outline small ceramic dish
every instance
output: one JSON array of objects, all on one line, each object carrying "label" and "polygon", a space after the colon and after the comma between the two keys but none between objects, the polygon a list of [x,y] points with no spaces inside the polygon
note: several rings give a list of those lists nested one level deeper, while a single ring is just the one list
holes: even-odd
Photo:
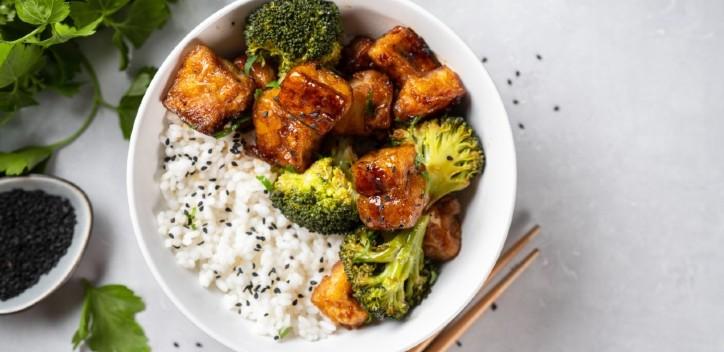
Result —
[{"label": "small ceramic dish", "polygon": [[74,208],[76,217],[76,223],[71,243],[66,253],[50,271],[40,277],[37,283],[17,296],[5,301],[0,301],[0,315],[18,312],[26,309],[38,303],[57,289],[69,278],[77,266],[83,254],[88,242],[92,226],[93,214],[91,205],[85,193],[75,185],[65,180],[55,177],[36,174],[23,177],[9,177],[0,179],[0,193],[16,189],[31,190],[41,190],[49,194],[66,198]]}]

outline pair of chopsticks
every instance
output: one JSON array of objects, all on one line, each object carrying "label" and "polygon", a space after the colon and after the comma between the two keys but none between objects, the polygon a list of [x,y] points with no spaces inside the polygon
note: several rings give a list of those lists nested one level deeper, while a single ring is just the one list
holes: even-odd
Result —
[{"label": "pair of chopsticks", "polygon": [[[536,248],[529,252],[522,261],[515,265],[509,273],[477,302],[473,305],[455,321],[439,332],[408,351],[409,352],[443,352],[453,345],[493,303],[519,276],[524,271],[525,271],[539,254],[539,250]],[[540,227],[535,225],[509,249],[501,256],[484,283],[483,286],[484,289],[500,271],[509,264],[516,255],[536,236],[540,233]]]}]

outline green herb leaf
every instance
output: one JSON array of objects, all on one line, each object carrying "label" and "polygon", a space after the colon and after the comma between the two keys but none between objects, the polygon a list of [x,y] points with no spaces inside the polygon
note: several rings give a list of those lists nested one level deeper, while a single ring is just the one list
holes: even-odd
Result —
[{"label": "green herb leaf", "polygon": [[252,56],[248,56],[244,65],[244,73],[248,76],[250,73],[252,66],[257,59],[257,56],[255,55],[250,55]]},{"label": "green herb leaf", "polygon": [[84,342],[92,351],[107,352],[139,352],[150,351],[147,338],[142,328],[135,319],[135,315],[145,309],[145,304],[133,291],[122,285],[107,285],[100,287],[94,287],[84,280],[85,296],[79,326],[72,339],[74,350]]},{"label": "green herb leaf", "polygon": [[3,42],[0,46],[0,66],[0,89],[14,83],[22,77],[37,70],[42,57],[42,48],[33,45],[13,44],[9,45]]},{"label": "green herb leaf", "polygon": [[14,0],[2,0],[0,3],[0,26],[10,23],[14,20],[16,13],[14,4]]},{"label": "green herb leaf", "polygon": [[258,88],[256,89],[255,90],[254,95],[254,99],[258,99],[258,98],[263,92],[263,90]]},{"label": "green herb leaf", "polygon": [[138,71],[131,85],[121,99],[117,108],[121,130],[125,139],[129,139],[130,137],[137,112],[144,95],[152,79],[156,72],[156,68],[152,67],[145,67]]},{"label": "green herb leaf", "polygon": [[126,43],[120,44],[127,39],[136,48],[140,47],[147,39],[154,30],[163,26],[170,14],[166,0],[135,0],[130,6],[125,18],[120,22],[113,22],[109,25],[124,37],[119,39],[114,34],[114,44],[121,50],[121,54],[125,56],[121,60],[121,69],[126,69],[124,63],[128,62],[127,54],[128,52],[127,47],[123,48]]},{"label": "green herb leaf", "polygon": [[21,89],[17,89],[17,90],[5,92],[0,92],[0,127],[11,119],[16,111],[23,107],[29,106],[37,104],[30,93],[26,92]]},{"label": "green herb leaf", "polygon": [[257,175],[256,177],[259,181],[264,187],[267,191],[271,192],[273,189],[273,183],[266,177],[262,175]]},{"label": "green herb leaf", "polygon": [[280,86],[280,84],[278,80],[276,80],[268,83],[265,87],[268,88],[279,88]]},{"label": "green herb leaf", "polygon": [[291,333],[292,329],[290,325],[279,330],[277,335],[278,335],[280,340],[283,339]]},{"label": "green herb leaf", "polygon": [[57,45],[47,48],[45,52],[46,60],[39,73],[42,80],[47,87],[53,89],[59,93],[66,96],[74,95],[78,90],[81,84],[75,80],[75,76],[80,72],[81,68],[80,64],[83,59],[80,50],[75,42],[71,41],[63,44]]},{"label": "green herb leaf", "polygon": [[30,146],[11,152],[0,152],[0,172],[7,176],[15,176],[20,175],[30,170],[48,158],[53,153],[53,148],[46,146]]},{"label": "green herb leaf", "polygon": [[251,121],[251,117],[247,115],[235,119],[225,126],[221,131],[217,132],[213,135],[216,139],[219,139],[225,137],[234,132],[238,130],[243,126],[247,124]]},{"label": "green herb leaf", "polygon": [[18,0],[16,3],[16,9],[18,17],[24,22],[31,24],[40,25],[55,23],[62,21],[70,14],[70,6],[63,0]]},{"label": "green herb leaf", "polygon": [[184,210],[184,213],[186,216],[187,221],[186,226],[190,227],[192,230],[196,230],[195,219],[197,211],[197,207],[193,207],[190,212]]},{"label": "green herb leaf", "polygon": [[373,94],[372,89],[369,89],[366,97],[365,104],[365,117],[373,117],[376,109],[373,100]]},{"label": "green herb leaf", "polygon": [[74,1],[70,3],[70,7],[71,11],[70,16],[76,25],[83,26],[99,18],[111,16],[129,3],[129,0],[88,0],[84,2],[80,1]]},{"label": "green herb leaf", "polygon": [[127,68],[129,61],[129,48],[125,41],[121,32],[115,32],[112,37],[112,42],[114,46],[119,49],[120,53],[119,70],[123,70]]}]

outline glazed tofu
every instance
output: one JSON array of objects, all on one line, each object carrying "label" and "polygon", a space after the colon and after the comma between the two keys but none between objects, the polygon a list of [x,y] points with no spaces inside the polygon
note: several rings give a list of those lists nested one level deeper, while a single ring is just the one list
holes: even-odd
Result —
[{"label": "glazed tofu", "polygon": [[264,91],[257,99],[254,105],[252,118],[256,133],[256,149],[259,156],[273,164],[283,167],[289,166],[299,172],[304,171],[312,162],[313,157],[319,146],[321,138],[316,132],[298,120],[281,108],[277,101],[279,88]]},{"label": "glazed tofu", "polygon": [[413,227],[424,210],[428,199],[426,193],[426,182],[423,176],[421,167],[415,162],[416,156],[415,146],[410,145],[400,146],[380,149],[367,154],[358,160],[353,166],[352,171],[356,189],[359,194],[357,201],[358,212],[363,223],[371,229],[388,231]]},{"label": "glazed tofu", "polygon": [[368,54],[374,64],[390,76],[401,87],[408,78],[422,75],[440,66],[440,64],[432,51],[421,37],[411,29],[407,27],[397,26],[376,40],[369,50]]},{"label": "glazed tofu", "polygon": [[373,65],[368,53],[374,42],[374,40],[365,36],[357,36],[348,44],[343,48],[339,66],[338,66],[343,73],[350,75],[356,72],[364,70],[371,69]]},{"label": "glazed tofu", "polygon": [[461,246],[461,227],[458,215],[460,212],[460,205],[456,198],[450,197],[445,197],[436,202],[430,211],[430,219],[423,242],[423,246],[425,257],[438,261],[448,261],[456,257],[460,250]]},{"label": "glazed tofu", "polygon": [[348,111],[335,125],[333,130],[336,134],[364,136],[373,133],[374,131],[387,130],[391,124],[391,109],[393,94],[393,85],[387,76],[379,71],[371,70],[367,70],[355,73],[350,81],[353,97],[352,106]]},{"label": "glazed tofu", "polygon": [[232,64],[216,55],[211,49],[201,44],[196,44],[184,57],[181,65],[163,102],[166,108],[175,113],[185,122],[201,133],[210,135],[216,132],[225,125],[228,120],[239,115],[251,104],[254,88],[253,80],[245,75]]},{"label": "glazed tofu", "polygon": [[442,111],[458,102],[465,94],[465,90],[459,78],[456,73],[446,66],[442,66],[419,77],[413,77],[407,80],[400,91],[394,106],[394,114],[397,119],[404,121],[408,120],[414,117],[418,117],[422,118]]},{"label": "glazed tofu", "polygon": [[[257,59],[252,64],[249,71],[249,74],[254,81],[256,88],[263,89],[271,82],[276,80],[277,75],[275,69],[269,64],[261,60]],[[242,55],[234,59],[234,65],[243,72],[247,61],[247,55]]]},{"label": "glazed tofu", "polygon": [[332,272],[324,277],[321,281],[319,285],[315,287],[311,297],[312,303],[326,316],[339,325],[349,328],[356,328],[364,324],[368,319],[368,313],[352,295],[352,287],[347,278],[342,262],[337,262],[333,267]]},{"label": "glazed tofu", "polygon": [[279,97],[279,103],[281,107],[321,135],[325,134],[331,130],[335,124],[350,108],[352,101],[352,92],[348,83],[341,77],[320,65],[313,63],[307,63],[292,68],[287,74],[282,82]]}]

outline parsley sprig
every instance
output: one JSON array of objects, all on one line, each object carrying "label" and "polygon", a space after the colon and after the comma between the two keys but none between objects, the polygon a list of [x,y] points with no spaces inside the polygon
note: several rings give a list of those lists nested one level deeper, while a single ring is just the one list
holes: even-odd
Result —
[{"label": "parsley sprig", "polygon": [[144,301],[124,285],[107,285],[99,287],[95,287],[84,279],[83,284],[85,288],[85,296],[82,308],[79,326],[72,338],[73,349],[77,349],[83,343],[93,351],[104,352],[139,352],[150,351],[147,338],[142,328],[135,319],[135,315],[145,309]]},{"label": "parsley sprig", "polygon": [[82,85],[78,77],[83,74],[90,79],[93,92],[91,110],[78,130],[66,138],[49,145],[24,147],[11,152],[0,152],[0,175],[18,175],[32,171],[38,171],[53,152],[75,141],[94,120],[101,107],[111,108],[117,112],[123,137],[129,138],[135,116],[142,97],[156,69],[144,68],[139,71],[132,84],[117,106],[108,103],[103,99],[100,86],[94,69],[80,49],[77,39],[94,35],[103,28],[112,32],[111,41],[120,51],[120,70],[128,68],[130,47],[138,48],[145,42],[154,30],[164,25],[170,14],[169,3],[176,0],[80,0],[76,1],[54,0],[0,0],[0,127],[7,123],[23,108],[38,104],[36,97],[38,93],[50,90],[65,96],[74,96]]}]

